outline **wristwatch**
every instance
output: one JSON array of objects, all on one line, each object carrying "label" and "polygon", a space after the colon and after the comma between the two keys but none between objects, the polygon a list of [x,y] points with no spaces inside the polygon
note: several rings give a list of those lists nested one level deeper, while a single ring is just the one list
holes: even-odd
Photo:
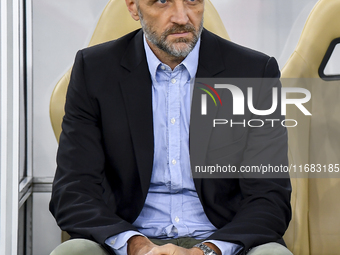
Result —
[{"label": "wristwatch", "polygon": [[204,254],[205,255],[217,255],[217,253],[209,247],[206,245],[202,243],[200,243],[195,245],[192,247],[196,247],[202,250]]}]

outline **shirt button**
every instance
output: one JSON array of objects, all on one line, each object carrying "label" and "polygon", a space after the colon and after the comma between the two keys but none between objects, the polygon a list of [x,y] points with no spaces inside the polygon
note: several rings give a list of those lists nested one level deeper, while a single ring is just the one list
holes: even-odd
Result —
[{"label": "shirt button", "polygon": [[172,118],[171,121],[172,124],[175,124],[176,121],[175,118]]},{"label": "shirt button", "polygon": [[174,165],[176,164],[176,160],[174,158],[172,161],[173,166]]},{"label": "shirt button", "polygon": [[179,218],[176,216],[175,220],[177,224],[179,222]]},{"label": "shirt button", "polygon": [[109,243],[112,245],[114,245],[116,241],[116,238]]},{"label": "shirt button", "polygon": [[165,70],[165,66],[161,65],[160,69],[161,68],[163,70]]},{"label": "shirt button", "polygon": [[172,84],[176,83],[176,79],[171,79],[171,83],[174,83]]}]

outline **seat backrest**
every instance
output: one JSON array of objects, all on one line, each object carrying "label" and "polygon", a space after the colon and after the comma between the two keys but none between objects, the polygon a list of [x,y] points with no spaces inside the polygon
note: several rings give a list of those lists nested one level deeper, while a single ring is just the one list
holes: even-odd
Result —
[{"label": "seat backrest", "polygon": [[[303,87],[309,90],[312,96],[310,101],[305,105],[313,115],[308,117],[301,114],[300,110],[292,107],[287,109],[287,119],[298,119],[298,127],[288,128],[289,140],[289,159],[291,164],[302,165],[321,164],[321,166],[340,163],[340,131],[339,127],[340,119],[340,99],[340,81],[335,79],[331,81],[325,81],[320,78],[320,67],[333,40],[340,37],[340,0],[320,0],[314,7],[307,20],[296,49],[282,70],[283,86],[290,86]],[[340,249],[340,195],[340,179],[324,178],[292,178],[293,191],[292,198],[293,218],[285,237],[288,246],[294,254],[338,254]],[[297,79],[284,79],[286,78],[299,78]]]},{"label": "seat backrest", "polygon": [[[123,0],[110,0],[102,13],[91,39],[89,46],[116,39],[128,33],[140,28],[140,23],[133,20],[131,17]],[[54,133],[58,141],[61,131],[61,125],[64,114],[64,108],[68,84],[70,79],[71,68],[59,81],[55,87],[50,100],[50,117]],[[210,1],[211,0],[205,0],[204,27],[216,34],[226,39],[230,39],[221,19],[218,13]]]}]

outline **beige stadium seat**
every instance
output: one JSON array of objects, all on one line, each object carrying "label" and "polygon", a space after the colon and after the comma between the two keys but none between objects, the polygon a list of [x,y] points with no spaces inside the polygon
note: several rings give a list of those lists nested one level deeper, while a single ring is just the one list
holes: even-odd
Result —
[{"label": "beige stadium seat", "polygon": [[[339,76],[327,81],[320,78],[328,50],[332,42],[340,39],[340,0],[320,0],[315,6],[309,16],[302,33],[296,49],[282,70],[282,77],[287,79],[283,79],[283,86],[290,86],[303,87],[309,90],[312,95],[311,100],[305,105],[313,115],[306,117],[295,107],[287,108],[287,119],[296,119],[299,123],[297,127],[288,129],[289,137],[289,157],[290,163],[298,165],[311,164],[319,164],[323,165],[340,163],[340,83]],[[297,255],[325,255],[340,254],[340,178],[292,178],[293,192],[292,197],[293,219],[284,237],[290,250]]]}]

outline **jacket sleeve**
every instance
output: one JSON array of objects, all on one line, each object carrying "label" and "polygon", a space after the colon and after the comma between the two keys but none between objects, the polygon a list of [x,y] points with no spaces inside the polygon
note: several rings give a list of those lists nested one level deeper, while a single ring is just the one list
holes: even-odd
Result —
[{"label": "jacket sleeve", "polygon": [[111,236],[124,231],[133,230],[137,231],[132,225],[115,214],[116,208],[114,197],[112,196],[109,203],[105,200],[104,196],[110,188],[105,176],[105,155],[103,147],[100,120],[100,116],[99,107],[95,99],[88,92],[84,70],[84,63],[82,51],[78,51],[74,65],[66,97],[65,114],[63,120],[59,146],[57,156],[57,168],[53,184],[52,197],[50,203],[50,210],[61,229],[68,232],[73,239],[78,237],[93,240],[104,245],[106,239]]}]

